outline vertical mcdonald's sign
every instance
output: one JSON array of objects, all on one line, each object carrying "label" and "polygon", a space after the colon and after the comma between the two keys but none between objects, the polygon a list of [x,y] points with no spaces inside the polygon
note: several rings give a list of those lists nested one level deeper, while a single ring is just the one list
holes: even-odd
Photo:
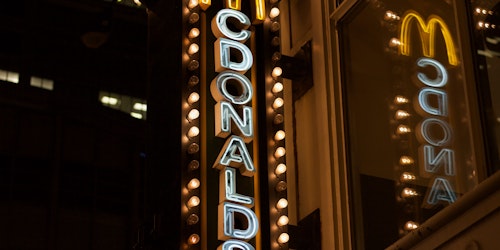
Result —
[{"label": "vertical mcdonald's sign", "polygon": [[[457,154],[451,115],[456,112],[449,104],[449,89],[458,83],[450,81],[448,70],[458,65],[459,61],[452,35],[445,21],[439,16],[431,15],[425,20],[420,14],[414,11],[408,11],[402,18],[400,26],[400,54],[404,56],[411,56],[416,59],[416,84],[419,89],[415,97],[414,108],[420,117],[414,130],[418,146],[419,178],[428,181],[428,187],[422,204],[423,208],[430,208],[440,203],[448,204],[456,201],[457,171],[457,163],[456,159]],[[439,53],[442,61],[437,60],[436,50],[438,38],[443,39],[445,48],[440,44],[443,50]],[[421,54],[416,50],[421,47]]]}]

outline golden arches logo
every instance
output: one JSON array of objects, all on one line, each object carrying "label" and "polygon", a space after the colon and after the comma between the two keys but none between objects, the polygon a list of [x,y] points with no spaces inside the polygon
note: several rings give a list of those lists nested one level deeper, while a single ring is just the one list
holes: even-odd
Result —
[{"label": "golden arches logo", "polygon": [[442,18],[433,14],[425,21],[417,12],[409,11],[405,15],[401,22],[400,37],[400,53],[403,55],[410,55],[411,49],[410,37],[412,23],[416,22],[418,29],[421,41],[424,56],[431,58],[433,58],[435,54],[435,42],[437,29],[439,28],[444,39],[447,52],[448,60],[451,65],[458,65],[458,60],[452,36],[446,24]]},{"label": "golden arches logo", "polygon": [[[254,21],[258,23],[262,22],[265,18],[266,9],[265,8],[265,0],[250,0],[250,1],[252,5],[252,13]],[[228,8],[236,10],[241,10],[241,0],[223,0],[225,4],[225,8]],[[211,6],[211,0],[199,0],[199,4],[203,10],[207,10],[206,9]]]}]

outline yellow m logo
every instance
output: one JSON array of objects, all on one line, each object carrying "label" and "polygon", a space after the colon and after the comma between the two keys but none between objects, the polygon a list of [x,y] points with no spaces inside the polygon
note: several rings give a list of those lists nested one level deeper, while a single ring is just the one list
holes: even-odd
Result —
[{"label": "yellow m logo", "polygon": [[403,55],[410,55],[411,46],[410,42],[411,28],[412,23],[416,22],[421,40],[422,47],[424,56],[431,58],[433,58],[435,54],[435,42],[437,29],[439,28],[444,39],[447,51],[449,64],[454,65],[458,65],[458,60],[453,40],[449,30],[445,22],[439,16],[431,15],[426,22],[424,20],[418,13],[411,11],[406,13],[401,23],[400,36],[400,53]]},{"label": "yellow m logo", "polygon": [[[250,0],[252,4],[252,16],[254,23],[258,23],[262,22],[265,18],[266,11],[265,8],[265,0]],[[228,8],[236,10],[241,10],[241,0],[223,0],[225,4],[225,8]],[[211,0],[199,0],[199,4],[203,10],[206,10],[211,4]]]}]

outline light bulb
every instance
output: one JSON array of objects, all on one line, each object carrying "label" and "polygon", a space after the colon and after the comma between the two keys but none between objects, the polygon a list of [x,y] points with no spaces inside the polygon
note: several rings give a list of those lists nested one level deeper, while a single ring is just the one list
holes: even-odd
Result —
[{"label": "light bulb", "polygon": [[187,135],[190,139],[191,138],[198,136],[200,131],[199,132],[199,128],[196,126],[191,127],[188,131],[187,134]]},{"label": "light bulb", "polygon": [[389,46],[392,47],[397,47],[397,46],[401,45],[401,43],[399,39],[397,38],[391,38],[389,42]]},{"label": "light bulb", "polygon": [[276,78],[282,75],[282,68],[280,67],[276,67],[274,68],[273,69],[271,75]]},{"label": "light bulb", "polygon": [[197,234],[193,234],[189,236],[188,240],[188,244],[190,245],[194,245],[198,243],[199,243],[200,239],[200,236]]},{"label": "light bulb", "polygon": [[187,117],[189,121],[192,121],[198,118],[199,118],[200,113],[197,109],[193,109],[188,113]]},{"label": "light bulb", "polygon": [[193,71],[199,68],[199,62],[197,60],[194,60],[190,61],[187,68],[191,71]]},{"label": "light bulb", "polygon": [[278,165],[275,170],[275,174],[278,175],[282,174],[286,172],[287,168],[285,164],[282,163]]},{"label": "light bulb", "polygon": [[197,102],[198,100],[199,102],[200,97],[198,93],[196,92],[192,92],[189,96],[187,100],[189,104],[192,104]]},{"label": "light bulb", "polygon": [[277,240],[279,242],[277,243],[283,244],[287,243],[289,240],[289,235],[286,233],[281,233]]},{"label": "light bulb", "polygon": [[282,217],[281,215],[277,221],[277,225],[280,226],[284,226],[288,225],[289,221],[289,219],[286,215],[282,215]]},{"label": "light bulb", "polygon": [[198,196],[193,196],[188,200],[187,205],[188,208],[192,208],[198,206],[200,204],[200,200]]},{"label": "light bulb", "polygon": [[416,176],[413,174],[408,172],[404,172],[404,174],[403,172],[400,179],[404,182],[416,180]]},{"label": "light bulb", "polygon": [[414,160],[411,157],[407,156],[401,156],[399,162],[402,165],[409,165],[413,164]]},{"label": "light bulb", "polygon": [[275,158],[279,158],[285,155],[286,151],[284,147],[278,147],[275,152],[274,154]]},{"label": "light bulb", "polygon": [[402,197],[405,198],[411,197],[418,196],[418,192],[414,189],[410,188],[404,188],[401,194]]},{"label": "light bulb", "polygon": [[280,28],[280,23],[278,22],[273,22],[271,25],[270,31],[271,30],[272,32],[276,32],[279,31],[281,27]]},{"label": "light bulb", "polygon": [[285,132],[282,130],[278,130],[280,131],[277,131],[274,137],[274,138],[276,141],[280,141],[284,139],[285,137]]},{"label": "light bulb", "polygon": [[280,181],[276,184],[275,189],[278,192],[282,192],[286,190],[287,188],[287,183],[284,181]]},{"label": "light bulb", "polygon": [[286,199],[282,198],[277,202],[276,207],[279,209],[283,209],[287,207],[288,205],[288,201]]},{"label": "light bulb", "polygon": [[407,111],[401,110],[397,110],[395,114],[395,119],[398,120],[402,120],[407,118],[411,116],[410,115]]},{"label": "light bulb", "polygon": [[198,152],[199,152],[200,147],[199,146],[197,143],[194,143],[190,144],[187,150],[189,154],[194,154]]},{"label": "light bulb", "polygon": [[200,185],[200,181],[196,178],[192,178],[194,179],[191,179],[187,185],[187,187],[189,190],[193,190],[198,188]]},{"label": "light bulb", "polygon": [[409,221],[405,223],[405,229],[409,231],[416,229],[419,227],[418,223],[411,221]]},{"label": "light bulb", "polygon": [[281,82],[276,82],[273,87],[272,90],[272,92],[276,94],[282,91],[284,86],[283,85]]},{"label": "light bulb", "polygon": [[192,9],[198,6],[198,0],[189,0],[188,4],[188,8],[191,9]]},{"label": "light bulb", "polygon": [[199,216],[195,214],[191,214],[187,219],[186,221],[188,225],[194,225],[198,223],[199,221]]},{"label": "light bulb", "polygon": [[188,34],[188,37],[192,39],[198,37],[200,33],[199,29],[197,28],[192,28]]},{"label": "light bulb", "polygon": [[189,170],[194,171],[192,170],[197,170],[199,168],[200,164],[198,160],[192,160],[188,165]]},{"label": "light bulb", "polygon": [[404,96],[399,95],[395,97],[394,102],[396,104],[405,104],[409,102],[408,98],[404,97]]},{"label": "light bulb", "polygon": [[406,134],[411,132],[411,130],[408,126],[404,125],[399,125],[397,128],[397,129],[396,133],[400,135]]},{"label": "light bulb", "polygon": [[199,51],[199,47],[198,44],[194,43],[193,43],[189,46],[188,50],[188,54],[191,55],[192,55],[198,52]]},{"label": "light bulb", "polygon": [[279,8],[275,7],[273,7],[270,11],[269,17],[272,19],[277,18],[275,17],[279,16],[280,12]]},{"label": "light bulb", "polygon": [[284,102],[284,100],[283,99],[278,97],[278,98],[275,99],[273,103],[273,108],[276,109],[277,109],[283,106]]}]

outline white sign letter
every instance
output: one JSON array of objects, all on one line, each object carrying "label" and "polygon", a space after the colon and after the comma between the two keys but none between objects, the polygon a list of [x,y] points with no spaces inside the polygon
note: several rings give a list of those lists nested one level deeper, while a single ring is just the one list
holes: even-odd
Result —
[{"label": "white sign letter", "polygon": [[[230,203],[224,202],[219,205],[218,213],[219,225],[223,224],[222,231],[219,226],[218,235],[218,240],[226,240],[230,238],[233,238],[245,240],[249,240],[256,236],[259,226],[257,217],[255,213],[250,209],[241,205]],[[246,219],[246,223],[240,223],[247,225],[246,229],[235,228],[236,220],[236,213],[245,217]],[[238,219],[243,219],[239,215]]]},{"label": "white sign letter", "polygon": [[[231,40],[224,38],[219,38],[215,43],[214,47],[215,51],[215,72],[221,72],[226,69],[230,69],[239,72],[243,74],[249,69],[250,69],[253,63],[253,56],[249,48],[245,45],[236,41]],[[232,57],[240,62],[232,61],[231,55]]]},{"label": "white sign letter", "polygon": [[249,153],[243,140],[241,137],[233,135],[227,140],[222,149],[218,157],[215,162],[213,167],[222,170],[228,166],[239,168],[242,175],[250,177],[254,175],[255,171],[254,165]]}]

